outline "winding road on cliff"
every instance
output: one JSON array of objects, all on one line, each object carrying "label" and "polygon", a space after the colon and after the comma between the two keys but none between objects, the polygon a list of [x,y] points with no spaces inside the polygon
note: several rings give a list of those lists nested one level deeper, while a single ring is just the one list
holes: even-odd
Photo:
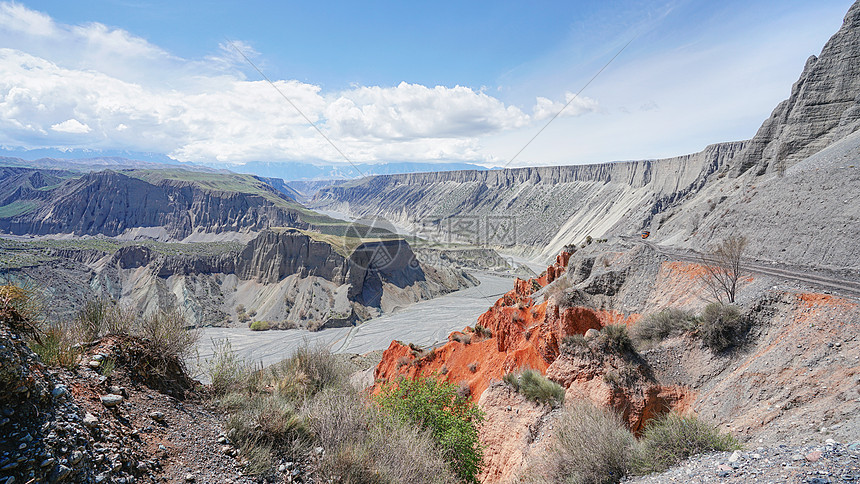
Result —
[{"label": "winding road on cliff", "polygon": [[[760,261],[742,260],[741,265],[742,269],[750,273],[774,277],[807,284],[813,287],[826,288],[844,295],[860,298],[860,282],[845,279],[807,269],[800,269],[775,264],[770,264]],[[658,245],[654,243],[632,237],[623,237],[623,239],[643,244],[660,254],[672,259],[686,262],[703,263],[703,254],[690,250],[676,249]]]}]

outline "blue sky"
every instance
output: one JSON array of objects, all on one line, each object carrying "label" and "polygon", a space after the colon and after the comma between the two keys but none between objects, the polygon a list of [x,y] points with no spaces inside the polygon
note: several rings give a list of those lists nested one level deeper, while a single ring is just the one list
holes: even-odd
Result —
[{"label": "blue sky", "polygon": [[694,152],[713,142],[749,138],[778,102],[787,96],[807,57],[817,52],[838,28],[851,0],[775,1],[612,0],[588,2],[223,2],[118,0],[114,1],[0,2],[0,145],[11,148],[82,148],[160,152],[183,161],[240,163],[254,160],[343,162],[343,158],[227,44],[232,40],[352,160],[364,162],[407,161],[464,161],[503,166],[629,39],[634,41],[515,161],[512,166],[581,163],[662,157]]}]

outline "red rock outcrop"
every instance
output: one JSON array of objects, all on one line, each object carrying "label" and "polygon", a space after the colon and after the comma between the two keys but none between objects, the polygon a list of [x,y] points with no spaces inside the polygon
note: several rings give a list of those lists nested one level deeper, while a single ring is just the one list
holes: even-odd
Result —
[{"label": "red rock outcrop", "polygon": [[611,406],[621,411],[634,431],[638,431],[647,419],[685,402],[687,397],[683,389],[662,388],[652,379],[642,378],[634,389],[610,387],[603,379],[605,373],[621,363],[604,358],[572,363],[569,357],[560,360],[562,339],[570,335],[582,335],[590,329],[598,330],[609,324],[629,324],[636,318],[613,311],[598,310],[582,307],[562,307],[555,304],[553,297],[537,304],[531,296],[564,273],[571,254],[563,251],[541,277],[525,280],[517,279],[512,290],[499,299],[487,312],[480,316],[475,327],[452,333],[444,346],[428,350],[394,341],[385,352],[375,372],[376,382],[390,381],[402,376],[410,378],[434,376],[462,385],[476,402],[492,381],[501,379],[504,374],[525,367],[533,368],[545,374],[552,368],[549,376],[566,387],[571,395],[586,396],[596,403]]},{"label": "red rock outcrop", "polygon": [[620,313],[594,310],[579,307],[561,308],[548,302],[536,303],[530,296],[554,280],[565,270],[570,254],[564,251],[541,277],[525,280],[517,279],[512,290],[499,299],[488,311],[479,317],[476,327],[452,333],[447,344],[428,352],[394,341],[385,352],[375,374],[377,381],[389,381],[400,376],[413,377],[436,375],[449,381],[466,385],[476,401],[491,381],[500,379],[505,373],[524,367],[534,368],[544,373],[560,353],[561,340],[567,335],[582,334],[589,329],[599,329],[605,325],[626,319]]}]

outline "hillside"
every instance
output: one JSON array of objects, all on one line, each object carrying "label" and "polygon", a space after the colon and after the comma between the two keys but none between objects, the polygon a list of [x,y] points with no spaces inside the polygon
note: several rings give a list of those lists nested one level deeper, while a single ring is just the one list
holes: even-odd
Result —
[{"label": "hillside", "polygon": [[[257,231],[270,226],[285,226],[308,227],[307,219],[315,215],[305,210],[287,195],[264,180],[252,176],[220,173],[191,172],[180,170],[109,170],[80,174],[19,168],[4,168],[0,173],[4,187],[16,188],[5,196],[0,207],[0,231],[15,235],[43,235],[56,234],[121,236],[125,238],[146,237],[164,240],[180,240],[196,234]],[[34,179],[40,187],[32,187]]]},{"label": "hillside", "polygon": [[244,326],[252,320],[266,321],[272,329],[306,328],[317,329],[350,325],[415,302],[474,285],[475,281],[462,270],[442,261],[416,256],[407,242],[399,238],[366,238],[353,240],[350,246],[337,245],[339,238],[293,229],[265,230],[245,244],[237,242],[179,243],[120,241],[106,238],[32,241],[9,241],[0,239],[0,273],[4,280],[36,285],[50,292],[56,301],[51,308],[52,320],[68,319],[88,300],[99,298],[113,299],[141,314],[177,308],[193,326]]},{"label": "hillside", "polygon": [[[860,77],[857,73],[860,50],[860,4],[852,5],[839,31],[826,43],[819,56],[810,57],[788,99],[780,104],[751,140],[709,146],[700,153],[668,159],[575,166],[510,169],[496,172],[467,171],[369,177],[321,190],[310,206],[365,216],[383,216],[399,224],[443,238],[466,239],[549,260],[568,243],[580,243],[587,236],[598,238],[636,234],[648,229],[656,243],[695,249],[705,248],[729,234],[742,233],[752,238],[753,257],[777,263],[856,271],[860,258],[852,237],[860,228],[860,205],[854,199],[860,177],[856,133],[860,108]],[[485,229],[504,223],[515,227],[496,238]]]}]

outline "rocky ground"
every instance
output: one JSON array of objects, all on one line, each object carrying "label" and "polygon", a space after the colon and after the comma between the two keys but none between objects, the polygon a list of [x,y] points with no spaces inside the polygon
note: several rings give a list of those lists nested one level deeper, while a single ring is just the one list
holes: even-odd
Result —
[{"label": "rocky ground", "polygon": [[[237,449],[224,431],[226,420],[225,414],[214,407],[202,386],[171,370],[152,379],[139,374],[139,341],[129,337],[107,337],[91,348],[69,369],[47,368],[26,345],[8,314],[0,314],[0,484],[58,482],[134,484],[148,482],[219,483],[264,482],[314,482],[310,477],[316,459],[323,454],[323,449],[315,449],[301,462],[279,462],[276,474],[264,478],[244,474],[244,464]],[[379,355],[355,357],[343,355],[353,369],[363,369],[374,364]]]},{"label": "rocky ground", "polygon": [[659,474],[629,479],[623,482],[634,483],[659,482],[705,482],[738,483],[758,482],[763,483],[797,483],[824,484],[848,482],[857,482],[860,478],[860,441],[850,442],[838,442],[832,439],[827,439],[815,445],[798,446],[778,445],[752,447],[730,453],[725,452],[696,456],[671,469]]}]

